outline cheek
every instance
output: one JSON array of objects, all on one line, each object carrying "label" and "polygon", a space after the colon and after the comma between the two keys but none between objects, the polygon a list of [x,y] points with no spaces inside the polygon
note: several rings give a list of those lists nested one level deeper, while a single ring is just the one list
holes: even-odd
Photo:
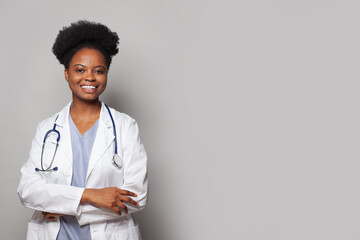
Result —
[{"label": "cheek", "polygon": [[70,85],[74,85],[78,83],[77,82],[81,81],[81,76],[72,74],[73,75],[69,75],[68,78],[68,82]]},{"label": "cheek", "polygon": [[70,89],[72,92],[76,91],[78,83],[77,85],[77,81],[78,82],[76,78],[75,77],[75,80],[73,76],[70,77],[69,75],[68,81],[68,85]]},{"label": "cheek", "polygon": [[100,85],[102,85],[100,92],[101,90],[101,93],[105,91],[107,84],[108,83],[104,82]]},{"label": "cheek", "polygon": [[105,87],[107,84],[107,77],[103,77],[98,80],[102,83],[100,84]]}]

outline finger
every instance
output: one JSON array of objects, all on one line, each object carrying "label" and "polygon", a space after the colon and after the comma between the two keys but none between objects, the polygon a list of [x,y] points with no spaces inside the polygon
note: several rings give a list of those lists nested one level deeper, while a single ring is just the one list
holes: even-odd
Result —
[{"label": "finger", "polygon": [[46,220],[53,221],[55,220],[55,217],[53,215],[49,214],[45,214],[44,217]]},{"label": "finger", "polygon": [[52,216],[57,217],[63,216],[65,215],[61,214],[52,213]]},{"label": "finger", "polygon": [[45,213],[44,216],[44,218],[48,219],[52,218],[50,219],[55,219],[57,217],[65,216],[63,214],[49,213]]},{"label": "finger", "polygon": [[111,210],[120,215],[121,215],[121,212],[119,208],[115,206],[114,206],[110,208]]},{"label": "finger", "polygon": [[52,217],[54,216],[50,213],[48,213],[43,216],[46,218]]},{"label": "finger", "polygon": [[125,195],[137,197],[137,194],[127,190],[119,189],[119,193],[122,195]]},{"label": "finger", "polygon": [[127,202],[135,206],[139,206],[139,203],[134,200],[133,199],[129,197],[121,196],[121,198],[119,198],[123,201],[121,202]]},{"label": "finger", "polygon": [[55,216],[59,216],[62,214],[50,213],[45,213],[46,216],[52,216],[57,217]]},{"label": "finger", "polygon": [[128,212],[128,210],[126,205],[120,201],[118,201],[117,206],[121,208],[125,211],[126,215]]}]

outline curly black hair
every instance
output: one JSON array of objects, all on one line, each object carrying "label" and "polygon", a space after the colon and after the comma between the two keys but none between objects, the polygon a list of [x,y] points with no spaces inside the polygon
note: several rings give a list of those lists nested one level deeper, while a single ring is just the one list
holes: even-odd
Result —
[{"label": "curly black hair", "polygon": [[72,25],[67,27],[63,27],[59,32],[57,36],[54,44],[52,50],[54,54],[61,64],[63,64],[66,69],[68,69],[70,61],[75,53],[81,49],[85,47],[93,48],[98,50],[104,55],[107,66],[109,68],[111,61],[113,56],[117,54],[119,50],[117,46],[119,42],[119,38],[116,32],[112,32],[108,27],[102,24],[88,21],[86,20],[81,20],[70,24]]}]

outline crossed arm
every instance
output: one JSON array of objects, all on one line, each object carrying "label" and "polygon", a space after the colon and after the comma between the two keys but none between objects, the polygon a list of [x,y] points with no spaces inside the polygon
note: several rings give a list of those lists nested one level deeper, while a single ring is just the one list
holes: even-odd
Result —
[{"label": "crossed arm", "polygon": [[[106,208],[111,210],[120,215],[121,215],[121,208],[127,215],[128,211],[128,207],[123,203],[128,203],[138,208],[139,204],[130,197],[137,197],[137,195],[130,191],[121,189],[114,187],[106,187],[108,188],[96,189],[85,189],[81,198],[80,204],[91,204],[94,206],[101,208]],[[57,217],[63,216],[65,214],[60,214],[47,212],[43,212],[44,218],[50,221],[55,221]]]},{"label": "crossed arm", "polygon": [[100,189],[90,188],[86,189],[77,187],[45,182],[41,176],[34,172],[36,159],[32,156],[40,156],[41,146],[41,136],[43,135],[38,128],[35,138],[34,137],[30,153],[30,157],[21,170],[21,175],[18,192],[21,201],[27,207],[43,212],[45,219],[50,220],[55,220],[57,216],[68,215],[73,215],[77,217],[80,225],[98,221],[104,221],[120,217],[120,215],[135,212],[145,207],[147,196],[147,159],[143,146],[140,142],[137,125],[134,119],[128,128],[129,135],[132,136],[124,147],[124,155],[127,160],[124,164],[124,182],[122,189],[115,187],[98,188]]}]

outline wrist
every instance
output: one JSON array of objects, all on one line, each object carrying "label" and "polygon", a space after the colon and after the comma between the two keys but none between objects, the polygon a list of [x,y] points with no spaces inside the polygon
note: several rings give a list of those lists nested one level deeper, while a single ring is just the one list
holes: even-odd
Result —
[{"label": "wrist", "polygon": [[90,202],[90,197],[91,189],[85,189],[83,192],[80,202],[80,204],[84,204]]}]

